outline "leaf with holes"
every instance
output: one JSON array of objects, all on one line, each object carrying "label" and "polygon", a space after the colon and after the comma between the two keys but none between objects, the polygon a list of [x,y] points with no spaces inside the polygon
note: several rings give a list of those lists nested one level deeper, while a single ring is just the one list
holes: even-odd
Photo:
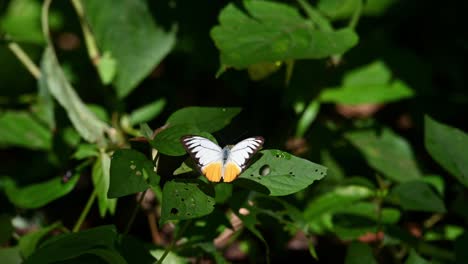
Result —
[{"label": "leaf with holes", "polygon": [[207,107],[186,107],[174,112],[165,123],[171,126],[178,125],[190,125],[195,127],[201,131],[204,131],[210,133],[220,130],[229,124],[233,118],[239,114],[242,108],[234,107],[227,108]]},{"label": "leaf with holes", "polygon": [[292,194],[307,187],[316,180],[321,180],[326,174],[327,168],[323,166],[295,156],[283,151],[271,149],[273,150],[265,150],[261,151],[261,157],[247,169],[245,170],[235,183],[251,189],[255,189],[273,196],[279,196]]},{"label": "leaf with holes", "polygon": [[119,149],[112,156],[110,168],[110,178],[109,189],[107,195],[108,198],[115,198],[143,191],[151,186],[146,182],[159,183],[159,176],[154,171],[153,163],[149,160],[140,152],[130,149]]},{"label": "leaf with holes", "polygon": [[219,50],[222,67],[234,67],[240,69],[246,68],[250,65],[259,63],[301,59],[320,59],[336,54],[342,54],[358,43],[358,37],[351,28],[334,31],[321,31],[316,29],[311,21],[302,17],[296,9],[286,4],[264,1],[244,1],[245,10],[249,13],[244,13],[232,3],[227,5],[221,12],[219,16],[220,25],[214,27],[211,31],[211,36]]},{"label": "leaf with holes", "polygon": [[169,220],[182,220],[195,218],[209,214],[214,210],[215,201],[214,198],[214,190],[201,181],[191,182],[185,182],[169,181],[163,187],[160,224],[162,224]]}]

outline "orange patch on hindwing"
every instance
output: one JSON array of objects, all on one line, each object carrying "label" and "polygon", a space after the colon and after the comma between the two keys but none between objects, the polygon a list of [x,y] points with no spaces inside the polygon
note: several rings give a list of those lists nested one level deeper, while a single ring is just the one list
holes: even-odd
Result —
[{"label": "orange patch on hindwing", "polygon": [[241,169],[237,165],[232,162],[228,162],[225,167],[224,171],[224,175],[223,178],[224,182],[231,182],[235,179],[237,178],[241,171]]},{"label": "orange patch on hindwing", "polygon": [[215,182],[219,182],[221,178],[222,170],[222,166],[221,162],[214,162],[207,165],[202,169],[202,173],[206,176],[209,181]]}]

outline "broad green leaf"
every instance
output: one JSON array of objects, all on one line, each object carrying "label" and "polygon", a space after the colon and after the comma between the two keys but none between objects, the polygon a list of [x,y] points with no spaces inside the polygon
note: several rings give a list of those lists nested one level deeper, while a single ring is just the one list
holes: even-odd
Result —
[{"label": "broad green leaf", "polygon": [[419,255],[417,253],[414,249],[412,249],[406,261],[405,260],[405,264],[430,264],[431,262],[426,260]]},{"label": "broad green leaf", "polygon": [[47,181],[39,183],[28,185],[24,187],[17,187],[14,181],[9,178],[5,178],[4,184],[5,192],[9,201],[19,208],[32,209],[41,207],[67,194],[72,191],[79,179],[79,175],[73,175],[68,182],[64,183],[61,178],[57,177]]},{"label": "broad green leaf", "polygon": [[326,193],[309,202],[304,211],[304,218],[308,221],[312,221],[320,217],[324,214],[329,214],[339,210],[345,208],[359,201],[373,196],[375,192],[365,187],[359,186],[347,186],[345,187],[338,187],[333,190]]},{"label": "broad green leaf", "polygon": [[426,175],[420,179],[422,180],[422,181],[427,183],[433,187],[438,193],[442,198],[444,196],[445,184],[444,180],[441,176],[437,175]]},{"label": "broad green leaf", "polygon": [[318,164],[312,162],[295,156],[280,150],[263,150],[259,159],[243,172],[239,178],[235,182],[249,188],[257,186],[260,192],[264,192],[273,196],[280,196],[292,194],[305,188],[312,184],[315,180],[319,180],[325,177],[327,168]]},{"label": "broad green leaf", "polygon": [[208,187],[210,186],[200,181],[192,183],[190,182],[185,182],[169,181],[164,186],[161,207],[161,216],[160,223],[162,224],[169,220],[182,220],[196,218],[209,214],[214,210],[215,201],[213,197],[213,190]]},{"label": "broad green leaf", "polygon": [[112,156],[110,168],[110,178],[109,189],[107,195],[108,198],[116,198],[143,191],[150,187],[147,181],[156,183],[159,182],[159,176],[154,171],[154,164],[149,160],[140,152],[130,149],[118,149]]},{"label": "broad green leaf", "polygon": [[320,95],[320,102],[332,103],[347,104],[353,105],[372,103],[387,103],[400,100],[411,97],[413,96],[413,92],[406,84],[399,80],[390,81],[391,73],[383,62],[377,61],[352,71],[345,75],[343,82],[341,87],[333,87],[324,89]]},{"label": "broad green leaf", "polygon": [[371,247],[369,245],[358,242],[352,242],[349,246],[346,255],[345,260],[345,264],[359,264],[363,263],[372,264],[377,264],[377,262],[374,257]]},{"label": "broad green leaf", "polygon": [[114,246],[117,241],[118,235],[114,226],[101,226],[76,233],[67,233],[56,236],[44,242],[30,257],[25,260],[24,264],[35,263],[51,263],[75,258],[85,254],[90,254],[95,255],[105,260],[113,260],[107,263],[126,263],[122,257],[115,251]]},{"label": "broad green leaf", "polygon": [[362,130],[346,133],[345,136],[351,143],[355,147],[363,154],[368,164],[375,169],[390,179],[397,182],[402,182],[417,179],[421,177],[421,173],[416,163],[410,144],[403,138],[396,134],[391,130],[385,127],[382,131]]},{"label": "broad green leaf", "polygon": [[181,156],[187,154],[180,140],[183,136],[190,135],[197,135],[205,137],[214,140],[213,136],[205,132],[201,132],[198,128],[192,125],[175,125],[165,129],[158,133],[154,139],[150,141],[151,145],[161,153],[166,155],[173,156]]},{"label": "broad green leaf", "polygon": [[202,131],[210,133],[220,130],[229,124],[233,118],[239,114],[242,108],[232,107],[228,108],[208,107],[187,107],[179,110],[173,113],[168,119],[166,123],[171,126],[178,125],[190,125],[195,127]]},{"label": "broad green leaf", "polygon": [[297,125],[296,132],[296,137],[303,137],[306,132],[307,131],[318,114],[320,108],[320,104],[318,101],[312,100],[309,104],[305,109],[300,118]]},{"label": "broad green leaf", "polygon": [[5,214],[0,214],[0,245],[2,245],[9,240],[12,236],[14,230],[11,222],[11,218],[9,215]]},{"label": "broad green leaf", "polygon": [[47,46],[42,57],[41,66],[42,73],[41,78],[44,78],[47,87],[50,92],[59,103],[66,111],[74,127],[85,140],[92,143],[104,141],[104,133],[108,128],[107,124],[98,119],[96,115],[87,108],[73,88],[67,80],[60,66],[51,46]]},{"label": "broad green leaf", "polygon": [[464,185],[468,188],[468,156],[466,152],[468,148],[468,134],[467,134],[460,130],[438,122],[427,116],[426,116],[424,121],[425,139],[425,147],[434,160],[438,162],[441,166],[449,172]]},{"label": "broad green leaf", "polygon": [[46,236],[53,230],[57,228],[62,225],[60,223],[56,223],[49,226],[40,229],[34,232],[26,234],[20,238],[19,243],[20,252],[23,258],[28,258],[38,247],[42,239]]},{"label": "broad green leaf", "polygon": [[124,235],[120,235],[118,240],[117,249],[120,254],[124,257],[129,264],[134,263],[155,263],[156,259],[152,256],[148,249],[147,244],[139,239],[135,238],[131,236]]},{"label": "broad green leaf", "polygon": [[40,123],[29,113],[25,111],[16,111],[18,112],[9,111],[7,112],[0,113],[0,147],[18,146],[26,148],[47,150],[51,148],[52,142],[52,134],[50,130]]},{"label": "broad green leaf", "polygon": [[108,210],[112,216],[116,210],[117,199],[108,199],[107,194],[109,189],[110,175],[110,158],[108,154],[104,152],[101,152],[93,167],[92,172],[92,178],[95,190],[97,188],[97,195],[99,211],[101,217],[105,216]]},{"label": "broad green leaf", "polygon": [[334,54],[342,54],[358,43],[358,36],[350,29],[345,29],[334,31],[320,31],[316,29],[311,21],[302,17],[296,9],[288,5],[266,1],[244,1],[244,5],[248,14],[244,13],[233,4],[228,4],[221,12],[219,16],[220,25],[214,27],[211,31],[211,36],[220,51],[221,67],[234,67],[240,69],[245,68],[252,64],[270,62],[283,61],[293,59],[318,59],[327,57]]},{"label": "broad green leaf", "polygon": [[23,263],[23,261],[20,255],[20,252],[19,247],[11,247],[7,248],[0,248],[0,260],[5,264],[19,264]]},{"label": "broad green leaf", "polygon": [[164,108],[166,104],[166,99],[162,98],[155,101],[147,105],[145,105],[135,110],[131,113],[129,117],[130,125],[136,125],[145,122],[150,121],[161,113]]},{"label": "broad green leaf", "polygon": [[444,213],[446,212],[445,206],[443,200],[439,197],[435,191],[433,191],[427,183],[420,181],[409,181],[400,184],[392,189],[392,194],[396,196],[401,206],[404,210],[417,211]]},{"label": "broad green leaf", "polygon": [[[115,86],[117,94],[120,98],[126,97],[165,57],[171,50],[175,43],[175,28],[169,32],[165,32],[162,28],[156,25],[145,1],[105,0],[96,1],[90,0],[83,1],[85,9],[85,15],[95,35],[98,44],[103,54],[109,51],[116,63],[116,75],[113,82]],[[109,30],[109,25],[112,25],[113,30]]]}]

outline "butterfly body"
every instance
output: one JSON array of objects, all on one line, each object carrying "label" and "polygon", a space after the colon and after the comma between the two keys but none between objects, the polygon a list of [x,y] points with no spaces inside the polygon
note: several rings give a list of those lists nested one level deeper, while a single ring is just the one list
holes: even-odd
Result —
[{"label": "butterfly body", "polygon": [[230,182],[237,178],[246,167],[250,159],[261,147],[264,141],[262,137],[254,137],[246,139],[233,146],[227,146],[223,148],[206,138],[198,136],[186,136],[181,139],[182,144],[195,161],[202,174],[206,176],[209,181],[216,182],[220,182],[222,178],[224,182]]}]

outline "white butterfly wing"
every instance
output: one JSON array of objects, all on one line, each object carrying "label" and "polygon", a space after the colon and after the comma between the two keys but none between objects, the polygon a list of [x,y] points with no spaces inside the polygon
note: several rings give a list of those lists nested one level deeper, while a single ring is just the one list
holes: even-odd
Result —
[{"label": "white butterfly wing", "polygon": [[183,145],[187,151],[197,163],[197,165],[202,168],[212,162],[222,161],[223,156],[222,149],[216,144],[210,140],[206,138],[199,136],[186,136],[181,139]]},{"label": "white butterfly wing", "polygon": [[252,137],[241,141],[235,145],[231,148],[230,153],[228,160],[229,161],[233,162],[243,170],[244,170],[247,165],[250,158],[263,146],[264,140],[262,137]]}]

